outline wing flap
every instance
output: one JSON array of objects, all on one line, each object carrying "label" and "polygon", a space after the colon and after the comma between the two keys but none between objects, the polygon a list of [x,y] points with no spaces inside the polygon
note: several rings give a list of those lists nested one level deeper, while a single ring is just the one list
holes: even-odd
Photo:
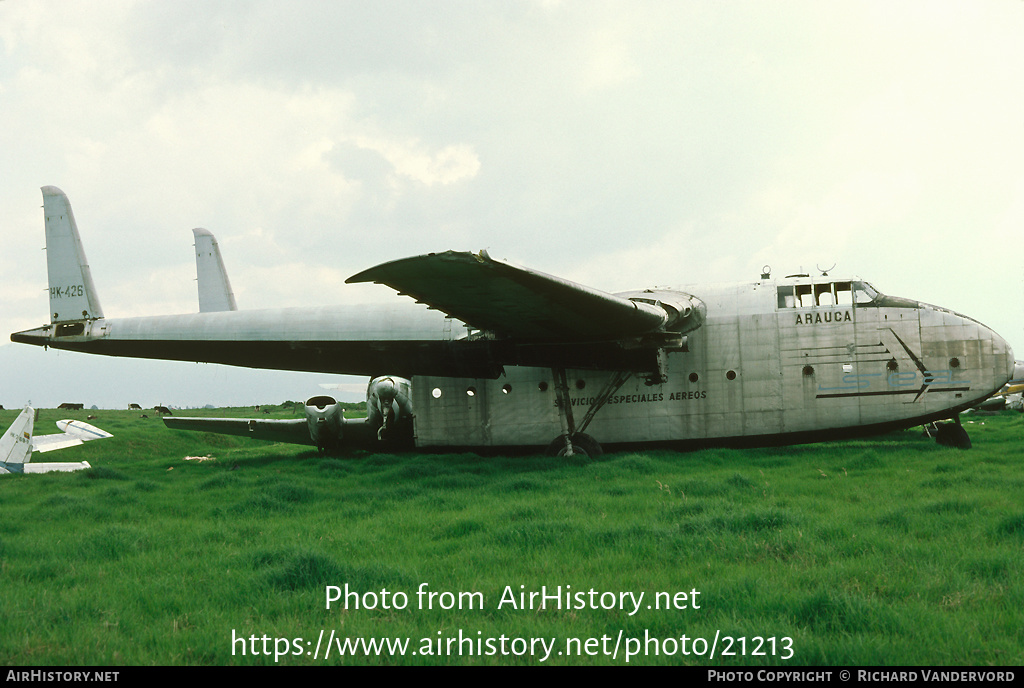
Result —
[{"label": "wing flap", "polygon": [[588,341],[614,339],[639,335],[659,329],[668,321],[664,310],[649,304],[636,302],[537,271],[494,260],[484,252],[477,254],[449,251],[403,259],[382,264],[351,276],[346,282],[373,282],[386,285],[473,327],[516,338],[539,341],[566,340]]}]

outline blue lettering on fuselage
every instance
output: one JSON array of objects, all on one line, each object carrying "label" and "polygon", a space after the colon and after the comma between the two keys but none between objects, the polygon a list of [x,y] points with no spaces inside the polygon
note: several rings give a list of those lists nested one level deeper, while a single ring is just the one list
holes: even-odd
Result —
[{"label": "blue lettering on fuselage", "polygon": [[[925,371],[921,373],[916,371],[900,372],[891,372],[885,379],[885,384],[891,388],[913,388],[955,384],[963,386],[968,386],[972,383],[967,380],[953,380],[954,370]],[[857,390],[863,390],[873,386],[877,389],[881,387],[879,378],[883,378],[883,373],[861,374],[848,373],[843,375],[842,385],[835,387],[818,386],[818,391]]]}]

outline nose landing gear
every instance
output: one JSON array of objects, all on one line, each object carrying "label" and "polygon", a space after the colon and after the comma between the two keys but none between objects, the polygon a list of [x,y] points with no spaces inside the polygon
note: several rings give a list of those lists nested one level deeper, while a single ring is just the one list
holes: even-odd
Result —
[{"label": "nose landing gear", "polygon": [[937,424],[937,429],[935,435],[936,442],[940,445],[960,449],[970,449],[972,445],[969,437],[962,425],[958,414],[953,418],[953,422]]}]

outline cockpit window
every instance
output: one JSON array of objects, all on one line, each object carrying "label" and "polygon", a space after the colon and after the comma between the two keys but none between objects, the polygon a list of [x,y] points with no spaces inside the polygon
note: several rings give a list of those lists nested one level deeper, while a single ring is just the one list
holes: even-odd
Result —
[{"label": "cockpit window", "polygon": [[815,284],[808,284],[786,285],[778,287],[778,308],[789,308],[832,307],[848,307],[855,304],[860,305],[868,304],[880,295],[870,284],[860,281],[847,281]]},{"label": "cockpit window", "polygon": [[879,292],[866,282],[860,281],[855,281],[853,285],[854,303],[859,304],[866,304],[872,302],[879,296]]}]

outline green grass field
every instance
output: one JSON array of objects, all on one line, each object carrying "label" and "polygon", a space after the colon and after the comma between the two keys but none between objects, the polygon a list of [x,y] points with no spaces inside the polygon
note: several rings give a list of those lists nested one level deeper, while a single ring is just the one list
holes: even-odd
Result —
[{"label": "green grass field", "polygon": [[[540,457],[482,457],[471,454],[319,456],[311,449],[166,429],[157,418],[141,419],[138,412],[100,411],[94,423],[116,436],[35,460],[90,461],[95,468],[79,473],[0,477],[0,665],[303,664],[681,664],[716,665],[1014,665],[1024,663],[1024,468],[1020,414],[978,417],[967,426],[975,447],[967,452],[941,448],[915,430],[870,439],[773,449],[622,452],[594,461]],[[542,590],[562,596],[562,608],[517,608],[507,595]],[[359,639],[409,639],[406,647],[341,650]],[[42,410],[36,431],[56,431],[51,421],[86,414]],[[360,594],[326,607],[328,585]],[[0,412],[4,429],[18,412]],[[642,593],[638,611],[625,596]]]}]

